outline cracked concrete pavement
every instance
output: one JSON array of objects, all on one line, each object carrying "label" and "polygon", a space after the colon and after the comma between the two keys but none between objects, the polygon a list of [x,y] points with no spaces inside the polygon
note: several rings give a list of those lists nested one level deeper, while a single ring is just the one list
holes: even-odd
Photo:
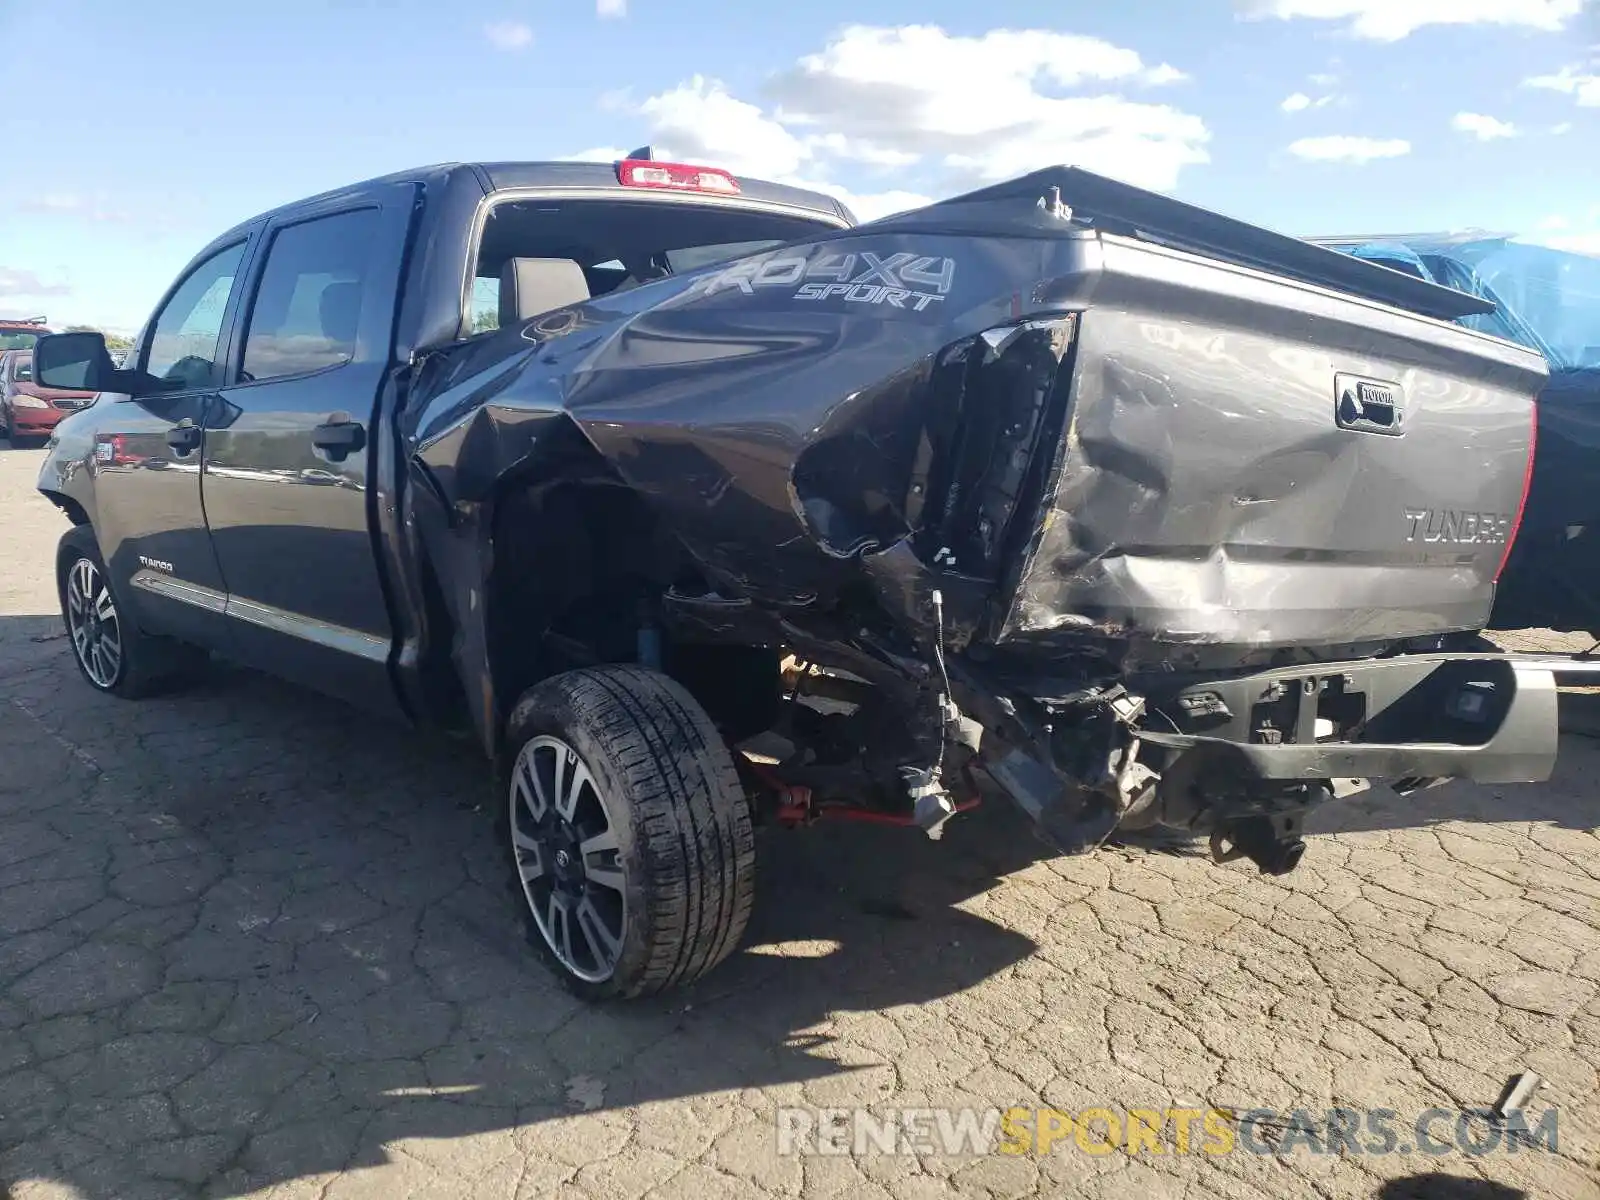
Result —
[{"label": "cracked concrete pavement", "polygon": [[[184,694],[134,704],[96,696],[77,678],[59,631],[49,567],[63,520],[31,490],[40,454],[0,446],[0,1180],[11,1200],[206,1197],[741,1197],[1132,1196],[1149,1197],[1598,1197],[1600,1025],[1600,753],[1592,740],[1568,737],[1550,786],[1438,789],[1404,801],[1382,791],[1319,814],[1303,868],[1281,881],[1191,855],[1118,848],[1080,859],[1047,859],[1008,812],[961,818],[938,845],[897,829],[827,827],[764,842],[760,908],[743,951],[694,991],[626,1007],[586,1009],[565,995],[523,948],[485,811],[484,769],[469,747],[428,741],[287,685],[224,667]],[[944,1105],[1382,1107],[1405,1113],[1492,1104],[1509,1074],[1537,1070],[1561,1116],[1559,1153],[1413,1156],[1089,1155],[1067,1148],[1045,1157],[778,1157],[772,1120],[777,1105]]]}]

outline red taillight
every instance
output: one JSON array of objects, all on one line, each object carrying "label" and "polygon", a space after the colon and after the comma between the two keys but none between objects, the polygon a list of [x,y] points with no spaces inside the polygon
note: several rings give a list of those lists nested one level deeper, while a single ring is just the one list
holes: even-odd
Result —
[{"label": "red taillight", "polygon": [[1535,462],[1537,443],[1537,401],[1532,406],[1532,420],[1530,425],[1529,444],[1521,495],[1517,508],[1509,529],[1503,554],[1494,576],[1494,582],[1498,581],[1506,566],[1515,543],[1525,511],[1531,485]]},{"label": "red taillight", "polygon": [[696,191],[726,194],[739,194],[739,183],[727,172],[720,169],[639,159],[629,159],[617,163],[618,180],[623,186]]}]

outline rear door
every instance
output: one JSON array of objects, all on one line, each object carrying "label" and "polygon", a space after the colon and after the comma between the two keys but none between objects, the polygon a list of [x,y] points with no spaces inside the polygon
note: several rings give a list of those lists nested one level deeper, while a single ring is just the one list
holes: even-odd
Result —
[{"label": "rear door", "polygon": [[204,428],[220,402],[218,393],[252,238],[248,229],[231,240],[208,249],[175,284],[142,335],[133,364],[152,378],[146,395],[104,394],[95,409],[93,468],[96,535],[114,581],[128,584],[124,597],[142,628],[226,650],[225,586],[204,522],[200,484]]},{"label": "rear door", "polygon": [[269,224],[248,285],[244,320],[230,379],[207,431],[203,483],[207,521],[227,585],[234,642],[246,662],[371,707],[390,711],[396,703],[387,665],[393,635],[373,542],[369,469],[376,403],[388,373],[396,297],[414,196],[413,187],[402,185],[295,210]]}]

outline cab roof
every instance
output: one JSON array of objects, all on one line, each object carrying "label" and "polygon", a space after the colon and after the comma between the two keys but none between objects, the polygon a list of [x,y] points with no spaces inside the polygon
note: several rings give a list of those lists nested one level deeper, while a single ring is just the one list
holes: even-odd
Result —
[{"label": "cab roof", "polygon": [[[618,179],[618,162],[504,162],[440,163],[387,174],[296,200],[251,217],[218,237],[219,242],[260,221],[343,195],[389,185],[409,183],[438,184],[466,175],[473,176],[486,194],[504,191],[540,188],[571,188],[615,190],[619,196],[649,196],[651,190],[626,187]],[[740,176],[736,176],[739,199],[776,205],[851,225],[857,224],[856,216],[836,198],[817,191]],[[675,193],[681,197],[695,193],[686,191]]]}]

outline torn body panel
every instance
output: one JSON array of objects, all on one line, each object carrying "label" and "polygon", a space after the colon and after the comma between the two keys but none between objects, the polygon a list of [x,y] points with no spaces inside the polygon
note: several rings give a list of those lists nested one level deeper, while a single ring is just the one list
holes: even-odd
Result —
[{"label": "torn body panel", "polygon": [[[1528,452],[1528,403],[1541,378],[1537,362],[1514,347],[1347,300],[1234,273],[1220,278],[1231,290],[1218,296],[1219,273],[1156,250],[1112,244],[1095,300],[1081,318],[1070,422],[1057,448],[1053,484],[1020,586],[999,632],[999,641],[1039,642],[1087,623],[1115,631],[1152,661],[1202,646],[1241,650],[1369,644],[1482,626],[1520,495]],[[1379,381],[1400,407],[1399,437],[1349,428],[1337,411],[1348,379]]]},{"label": "torn body panel", "polygon": [[[1183,713],[1172,680],[1189,672],[1223,690],[1273,664],[1372,659],[1483,627],[1525,476],[1531,399],[1544,380],[1542,361],[1524,349],[1380,302],[1381,277],[1365,297],[1331,291],[1304,262],[1281,274],[1142,240],[1070,221],[1060,208],[1006,195],[943,205],[594,299],[437,354],[414,387],[404,423],[423,540],[472,539],[485,557],[507,497],[569,481],[622,486],[643,505],[628,602],[673,638],[782,649],[867,682],[884,709],[807,732],[857,765],[861,746],[885,746],[858,776],[890,790],[915,777],[919,807],[943,786],[996,785],[1032,811],[1059,848],[1085,849],[1140,812],[1165,811],[1194,829],[1286,820],[1325,792],[1308,764],[1345,761],[1280,738],[1229,761],[1250,768],[1224,788],[1203,772],[1204,797],[1168,803],[1161,776],[1215,748]],[[490,745],[508,689],[495,686],[488,637],[459,636],[458,661]],[[1508,767],[1491,733],[1480,756],[1440,756],[1440,765],[1534,777],[1553,755],[1553,732]],[[1424,774],[1377,744],[1347,760]],[[456,621],[491,622],[475,605],[493,589],[452,600]],[[831,760],[786,762],[821,787]],[[1493,686],[1533,697],[1539,688],[1516,675]],[[1359,743],[1368,727],[1347,720],[1336,736]],[[457,578],[489,581],[493,562]],[[1515,729],[1537,701],[1521,699]]]}]

